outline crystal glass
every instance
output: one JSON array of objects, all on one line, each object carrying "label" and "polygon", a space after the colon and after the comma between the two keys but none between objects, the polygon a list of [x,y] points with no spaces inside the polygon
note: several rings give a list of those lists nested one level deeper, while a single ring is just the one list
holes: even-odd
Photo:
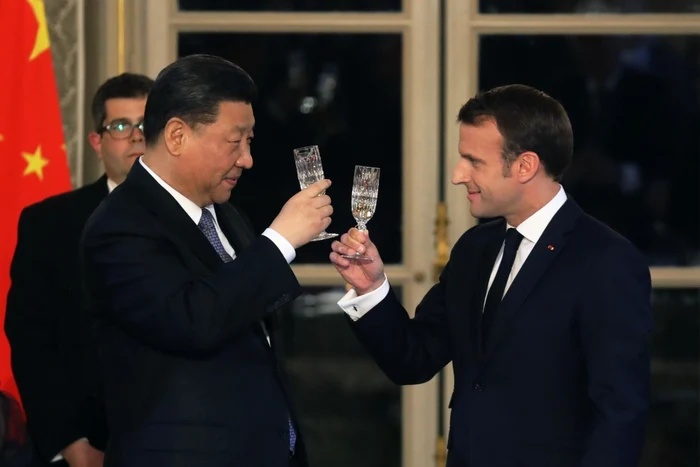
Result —
[{"label": "crystal glass", "polygon": [[[317,145],[313,145],[294,149],[294,157],[299,183],[302,190],[313,184],[324,179],[324,173],[319,150]],[[338,236],[338,233],[328,233],[324,231],[311,241],[325,240]]]},{"label": "crystal glass", "polygon": [[[375,212],[377,202],[380,173],[380,169],[376,167],[361,166],[357,165],[355,167],[351,200],[351,208],[353,216],[357,223],[356,227],[359,231],[363,231],[367,230],[366,223],[371,219]],[[354,255],[343,255],[344,258],[373,261],[371,257],[357,253]]]}]

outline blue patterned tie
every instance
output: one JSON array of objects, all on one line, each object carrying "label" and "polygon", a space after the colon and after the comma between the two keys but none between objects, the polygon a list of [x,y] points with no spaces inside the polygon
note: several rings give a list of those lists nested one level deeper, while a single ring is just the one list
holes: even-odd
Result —
[{"label": "blue patterned tie", "polygon": [[231,262],[233,259],[225,250],[216,230],[213,217],[211,213],[208,209],[204,208],[202,211],[202,215],[198,226],[204,234],[219,256],[224,262]]},{"label": "blue patterned tie", "polygon": [[[225,250],[216,230],[213,217],[211,213],[208,209],[204,208],[202,211],[202,215],[198,226],[204,234],[219,256],[226,263],[234,260]],[[289,430],[289,447],[291,452],[294,452],[296,441],[296,433],[291,418],[288,418]]]}]

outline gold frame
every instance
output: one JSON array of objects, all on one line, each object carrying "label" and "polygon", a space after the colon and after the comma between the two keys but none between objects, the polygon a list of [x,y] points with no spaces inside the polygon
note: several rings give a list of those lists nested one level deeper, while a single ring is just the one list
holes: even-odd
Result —
[{"label": "gold frame", "polygon": [[126,72],[126,55],[125,51],[126,31],[125,4],[125,0],[117,0],[117,73],[120,74]]}]

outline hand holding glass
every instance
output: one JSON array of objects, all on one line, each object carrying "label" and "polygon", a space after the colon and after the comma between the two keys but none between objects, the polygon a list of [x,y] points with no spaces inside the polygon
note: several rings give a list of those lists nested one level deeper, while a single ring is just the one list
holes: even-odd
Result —
[{"label": "hand holding glass", "polygon": [[[319,150],[317,145],[313,145],[294,149],[294,158],[299,182],[302,190],[315,183],[324,179],[324,174]],[[328,233],[323,231],[315,238],[310,241],[315,241],[329,239],[339,235],[336,233]]]},{"label": "hand holding glass", "polygon": [[[356,228],[360,231],[367,231],[366,224],[372,217],[375,211],[378,195],[378,190],[380,174],[380,169],[376,167],[356,166],[355,169],[353,182],[351,207],[353,216],[357,223]],[[371,257],[357,253],[354,255],[342,255],[344,258],[373,261]]]}]

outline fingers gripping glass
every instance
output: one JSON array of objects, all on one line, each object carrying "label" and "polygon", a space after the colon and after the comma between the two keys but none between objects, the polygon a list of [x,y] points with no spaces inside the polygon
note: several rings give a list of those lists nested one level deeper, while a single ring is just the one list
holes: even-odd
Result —
[{"label": "fingers gripping glass", "polygon": [[[297,173],[301,189],[304,189],[313,184],[324,179],[324,174],[319,150],[318,146],[314,145],[294,149],[294,156]],[[310,241],[326,240],[338,236],[338,233],[328,233],[323,231],[315,238]],[[325,194],[325,191],[320,194]]]},{"label": "fingers gripping glass", "polygon": [[[357,223],[356,228],[360,231],[367,231],[366,224],[372,217],[376,208],[380,175],[380,169],[376,167],[356,166],[354,174],[351,202],[352,213]],[[354,255],[343,255],[343,258],[373,261],[371,257],[357,253]]]},{"label": "fingers gripping glass", "polygon": [[106,131],[115,139],[125,139],[131,137],[135,128],[138,128],[142,134],[144,130],[144,125],[143,121],[137,123],[133,123],[127,120],[116,120],[100,128],[97,132],[101,133]]}]

